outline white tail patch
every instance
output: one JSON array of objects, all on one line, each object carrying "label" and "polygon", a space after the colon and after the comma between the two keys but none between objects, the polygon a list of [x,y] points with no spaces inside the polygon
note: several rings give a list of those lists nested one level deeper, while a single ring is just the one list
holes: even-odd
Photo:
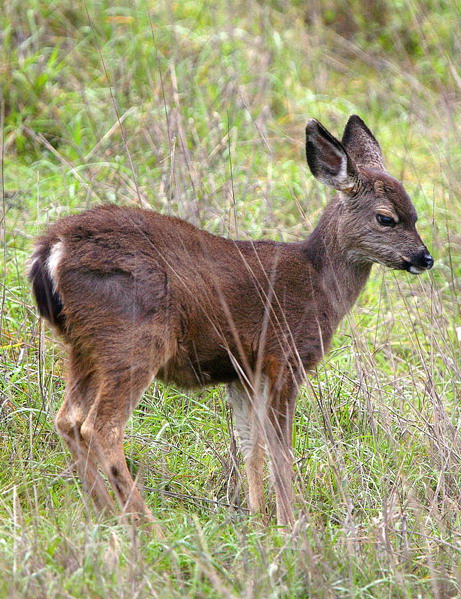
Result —
[{"label": "white tail patch", "polygon": [[58,268],[63,255],[64,245],[62,241],[59,241],[53,245],[46,263],[47,267],[53,286],[53,290],[56,291],[58,286]]}]

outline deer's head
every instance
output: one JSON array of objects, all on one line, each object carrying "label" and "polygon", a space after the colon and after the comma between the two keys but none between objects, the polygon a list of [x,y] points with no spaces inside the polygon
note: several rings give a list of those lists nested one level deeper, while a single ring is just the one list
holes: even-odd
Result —
[{"label": "deer's head", "polygon": [[309,167],[316,178],[340,192],[340,216],[337,226],[337,234],[341,248],[350,260],[381,263],[391,268],[403,270],[416,274],[432,268],[434,261],[416,230],[416,211],[402,184],[387,173],[384,166],[380,145],[360,117],[353,115],[348,120],[341,142],[336,139],[315,119],[309,120],[306,131],[306,150]]}]

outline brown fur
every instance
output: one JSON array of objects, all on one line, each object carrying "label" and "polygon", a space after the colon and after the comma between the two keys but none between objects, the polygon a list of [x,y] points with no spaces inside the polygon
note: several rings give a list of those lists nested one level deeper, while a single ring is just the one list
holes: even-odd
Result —
[{"label": "brown fur", "polygon": [[[373,262],[381,262],[393,268],[424,270],[433,264],[415,229],[416,213],[401,184],[379,168],[383,160],[376,140],[358,117],[350,117],[342,143],[335,139],[318,122],[310,120],[307,131],[307,158],[313,174],[342,193],[327,206],[316,229],[304,242],[287,244],[268,241],[235,241],[214,236],[182,220],[135,208],[103,206],[57,221],[37,243],[30,274],[40,311],[56,326],[69,348],[70,361],[65,401],[56,418],[57,428],[69,446],[85,486],[100,506],[114,507],[97,468],[101,466],[124,512],[151,516],[127,468],[123,452],[123,428],[153,376],[187,388],[229,382],[229,399],[234,407],[249,479],[251,511],[265,511],[262,487],[263,447],[271,459],[277,502],[277,520],[281,525],[293,522],[292,501],[291,435],[296,394],[304,373],[315,366],[327,350],[338,323],[354,303],[368,277]],[[376,212],[391,213],[400,221],[394,227],[382,226],[376,221]],[[370,166],[366,166],[366,154],[370,155]]]}]

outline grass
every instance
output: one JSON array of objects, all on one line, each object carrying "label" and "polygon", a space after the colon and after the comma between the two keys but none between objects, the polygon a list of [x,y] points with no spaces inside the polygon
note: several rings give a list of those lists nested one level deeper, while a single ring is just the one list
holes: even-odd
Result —
[{"label": "grass", "polygon": [[[460,326],[461,218],[459,185],[460,141],[459,5],[440,1],[321,2],[309,5],[293,0],[203,3],[199,1],[147,3],[98,0],[20,3],[13,0],[3,5],[0,53],[3,189],[1,333],[0,597],[240,597],[257,598],[320,597],[455,597],[461,593],[461,555],[459,398],[461,390],[460,347],[456,329]],[[282,535],[273,522],[264,530],[246,514],[245,488],[232,431],[232,417],[220,387],[193,394],[153,385],[127,428],[125,453],[166,533],[164,541],[94,514],[71,470],[69,456],[53,429],[53,418],[63,397],[64,350],[36,315],[24,273],[33,238],[59,217],[105,201],[144,205],[182,217],[213,232],[229,236],[299,240],[311,230],[327,200],[327,191],[310,177],[303,155],[304,126],[308,116],[316,117],[339,136],[349,114],[360,113],[379,138],[391,173],[403,179],[419,213],[419,231],[436,258],[436,269],[418,278],[377,268],[356,307],[339,328],[332,351],[300,392],[295,429],[297,508],[302,517],[292,535]]]}]

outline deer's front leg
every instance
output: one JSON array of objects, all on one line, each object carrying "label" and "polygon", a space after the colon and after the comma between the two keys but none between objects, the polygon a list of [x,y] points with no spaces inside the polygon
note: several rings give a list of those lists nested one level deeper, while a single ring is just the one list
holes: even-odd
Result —
[{"label": "deer's front leg", "polygon": [[265,514],[265,506],[263,484],[263,476],[264,456],[263,437],[259,420],[259,407],[256,403],[263,398],[257,397],[238,381],[228,385],[228,399],[233,408],[235,426],[240,442],[241,451],[244,457],[249,489],[249,509],[252,514]]},{"label": "deer's front leg", "polygon": [[265,439],[270,460],[271,469],[274,482],[276,497],[277,521],[278,525],[283,526],[291,525],[294,521],[293,510],[293,468],[292,435],[293,422],[298,383],[289,373],[282,373],[269,372],[269,392],[267,400],[267,416],[265,422]]}]

